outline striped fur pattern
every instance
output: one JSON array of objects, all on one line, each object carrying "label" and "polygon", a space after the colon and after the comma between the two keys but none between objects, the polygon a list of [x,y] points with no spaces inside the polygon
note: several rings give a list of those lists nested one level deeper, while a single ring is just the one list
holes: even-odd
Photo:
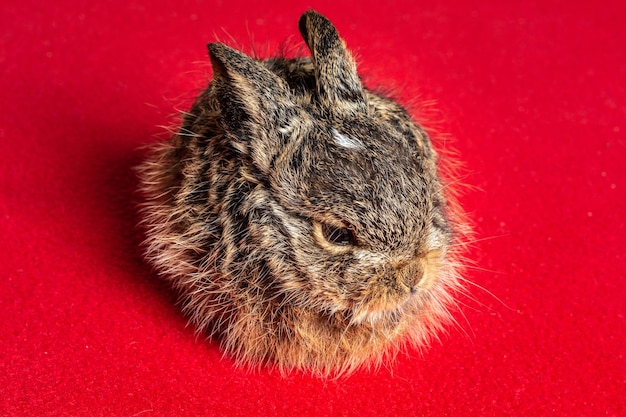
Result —
[{"label": "striped fur pattern", "polygon": [[424,130],[398,104],[363,87],[354,60],[332,23],[313,10],[300,17],[299,28],[312,54],[308,58],[255,60],[219,42],[208,45],[214,78],[186,115],[177,135],[154,146],[147,161],[140,167],[147,260],[180,291],[182,308],[196,328],[219,340],[225,352],[243,365],[275,365],[283,371],[302,369],[321,375],[340,375],[366,365],[379,365],[407,344],[423,346],[449,318],[448,309],[458,283],[453,260],[454,225],[438,172],[436,154]]}]

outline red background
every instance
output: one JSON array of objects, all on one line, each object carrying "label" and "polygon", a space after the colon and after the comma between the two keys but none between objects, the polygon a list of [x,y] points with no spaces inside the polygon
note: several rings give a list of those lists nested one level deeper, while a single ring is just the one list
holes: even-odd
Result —
[{"label": "red background", "polygon": [[[560,2],[519,0],[496,5],[486,2],[405,2],[273,1],[160,2],[59,0],[54,2],[4,1],[0,7],[0,400],[0,415],[23,416],[343,415],[348,416],[420,415],[425,416],[624,416],[626,412],[625,240],[626,186],[626,9],[621,1]],[[477,240],[469,254],[478,267],[467,271],[472,298],[463,298],[459,324],[426,352],[401,355],[394,367],[325,382],[300,373],[283,378],[275,372],[235,369],[214,343],[196,337],[174,304],[175,296],[143,263],[138,249],[136,180],[132,169],[143,157],[142,145],[168,137],[161,125],[172,126],[210,74],[205,44],[218,38],[249,48],[253,42],[263,53],[292,35],[298,43],[297,18],[311,5],[333,20],[374,84],[400,85],[403,99],[435,103],[430,124],[445,134],[438,148],[457,149],[464,164],[462,182],[469,185],[460,200],[476,224]]]}]

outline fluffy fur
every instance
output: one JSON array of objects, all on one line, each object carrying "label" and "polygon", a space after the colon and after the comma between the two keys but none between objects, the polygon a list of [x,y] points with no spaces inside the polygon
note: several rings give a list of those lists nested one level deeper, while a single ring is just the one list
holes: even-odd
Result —
[{"label": "fluffy fur", "polygon": [[427,135],[398,104],[363,87],[354,60],[332,23],[320,14],[310,10],[301,17],[298,27],[311,52],[310,58],[256,60],[220,43],[208,45],[214,77],[207,89],[198,97],[177,133],[169,141],[155,145],[147,161],[140,168],[142,190],[146,198],[143,210],[146,231],[146,258],[180,291],[183,309],[197,328],[219,339],[225,351],[243,364],[273,364],[284,370],[299,368],[325,375],[347,373],[365,364],[378,365],[407,342],[421,347],[449,318],[448,309],[459,280],[452,260],[456,226],[438,173],[437,158]]}]

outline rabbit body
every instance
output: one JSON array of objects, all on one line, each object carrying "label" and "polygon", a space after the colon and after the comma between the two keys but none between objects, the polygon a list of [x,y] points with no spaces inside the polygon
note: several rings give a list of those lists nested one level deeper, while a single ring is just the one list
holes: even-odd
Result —
[{"label": "rabbit body", "polygon": [[180,291],[182,307],[196,328],[220,339],[223,349],[242,364],[276,364],[282,371],[300,367],[321,374],[349,372],[364,364],[379,364],[407,343],[422,345],[446,321],[452,293],[458,282],[449,250],[455,234],[438,172],[437,157],[426,134],[400,105],[363,87],[353,59],[333,25],[320,14],[308,10],[299,21],[300,30],[312,54],[309,58],[255,60],[222,44],[209,44],[214,79],[185,116],[179,132],[166,142],[155,145],[147,161],[140,168],[146,230],[146,257]]}]

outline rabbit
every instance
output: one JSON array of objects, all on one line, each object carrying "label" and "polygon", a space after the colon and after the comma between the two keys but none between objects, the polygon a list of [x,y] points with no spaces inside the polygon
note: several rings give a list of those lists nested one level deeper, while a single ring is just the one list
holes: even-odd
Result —
[{"label": "rabbit", "polygon": [[355,61],[333,24],[318,12],[309,9],[299,18],[299,28],[311,57],[255,59],[219,42],[207,45],[214,77],[183,118],[180,130],[169,140],[152,145],[147,159],[139,168],[146,259],[179,292],[182,309],[199,332],[219,341],[223,352],[238,365],[278,367],[283,372],[299,370],[319,375],[347,374],[363,367],[377,367],[394,358],[404,346],[425,346],[451,319],[449,311],[461,283],[455,256],[458,224],[438,166],[439,159],[426,132],[400,104],[363,86]]}]

